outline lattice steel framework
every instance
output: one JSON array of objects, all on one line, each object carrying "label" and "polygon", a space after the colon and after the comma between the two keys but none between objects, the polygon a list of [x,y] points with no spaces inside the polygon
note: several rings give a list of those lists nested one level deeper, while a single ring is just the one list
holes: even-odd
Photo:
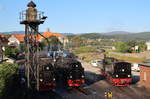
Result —
[{"label": "lattice steel framework", "polygon": [[44,20],[48,17],[43,16],[43,12],[41,12],[37,11],[36,6],[36,4],[35,3],[31,1],[27,6],[28,6],[28,9],[26,11],[22,11],[20,14],[20,24],[24,24],[25,26],[25,36],[26,52],[26,59],[25,66],[26,72],[25,74],[27,78],[27,84],[28,88],[39,90],[39,55],[38,57],[39,53],[39,45],[38,38],[41,34],[38,31],[39,25],[44,23]]}]

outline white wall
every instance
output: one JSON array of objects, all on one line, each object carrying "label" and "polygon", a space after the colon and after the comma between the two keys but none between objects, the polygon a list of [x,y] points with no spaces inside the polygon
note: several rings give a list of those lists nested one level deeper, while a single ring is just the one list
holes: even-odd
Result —
[{"label": "white wall", "polygon": [[150,42],[146,42],[147,48],[147,50],[150,50]]},{"label": "white wall", "polygon": [[8,45],[15,44],[17,46],[19,46],[20,43],[19,40],[12,35],[8,40],[8,42],[9,40]]}]

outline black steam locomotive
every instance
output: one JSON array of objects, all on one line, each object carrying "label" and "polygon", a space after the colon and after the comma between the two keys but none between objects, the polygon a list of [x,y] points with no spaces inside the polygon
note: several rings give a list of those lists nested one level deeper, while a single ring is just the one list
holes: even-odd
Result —
[{"label": "black steam locomotive", "polygon": [[66,84],[63,86],[72,87],[80,87],[81,85],[85,83],[85,78],[83,77],[85,77],[84,73],[84,69],[79,61],[76,60],[71,58],[65,58],[61,59],[62,58],[58,59],[57,60],[55,64],[57,72],[58,78],[62,78],[60,79],[64,82],[61,83]]},{"label": "black steam locomotive", "polygon": [[[39,73],[38,72],[39,76],[39,80],[38,78],[39,82],[39,91],[50,91],[54,88],[56,87],[56,81],[55,70],[52,64],[51,63],[51,62],[50,58],[40,58]],[[22,65],[21,64],[19,71],[19,79],[20,77],[21,86],[25,87],[26,89],[27,84],[27,80],[25,74],[25,67]],[[32,83],[34,81],[30,81],[31,83],[31,86],[34,90],[35,88],[36,87],[34,83]],[[24,60],[23,60],[18,63],[20,64],[24,63]]]},{"label": "black steam locomotive", "polygon": [[56,81],[55,70],[53,66],[50,62],[49,60],[51,59],[47,58],[46,60],[46,58],[42,60],[41,59],[41,64],[39,68],[39,90],[42,91],[47,91],[52,90],[55,86],[56,88]]},{"label": "black steam locomotive", "polygon": [[131,66],[131,64],[127,62],[123,62],[119,61],[121,62],[114,60],[116,59],[111,58],[107,58],[103,60],[104,64],[103,62],[103,68],[102,66],[101,71],[104,73],[101,73],[105,75],[104,76],[116,86],[128,86],[128,84],[132,82]]},{"label": "black steam locomotive", "polygon": [[73,54],[69,53],[67,52],[69,51],[62,50],[60,51],[53,51],[49,52],[49,55],[53,58],[54,62],[54,66],[56,71],[57,80],[60,84],[60,81],[63,85],[61,86],[70,87],[79,87],[83,84],[85,83],[85,78],[83,77],[85,77],[84,73],[84,69],[79,61],[77,61]]}]

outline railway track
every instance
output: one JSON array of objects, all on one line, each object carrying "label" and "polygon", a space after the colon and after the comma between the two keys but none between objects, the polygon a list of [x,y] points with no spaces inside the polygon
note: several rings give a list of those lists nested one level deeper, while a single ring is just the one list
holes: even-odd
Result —
[{"label": "railway track", "polygon": [[73,90],[76,90],[85,95],[89,95],[92,94],[92,90],[90,88],[86,87],[81,87]]}]

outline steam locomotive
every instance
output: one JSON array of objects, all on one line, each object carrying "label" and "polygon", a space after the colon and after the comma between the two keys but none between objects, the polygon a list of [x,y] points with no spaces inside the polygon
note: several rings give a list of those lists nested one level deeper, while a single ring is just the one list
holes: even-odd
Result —
[{"label": "steam locomotive", "polygon": [[63,85],[61,86],[64,86],[68,88],[69,87],[73,88],[74,87],[79,87],[83,84],[85,83],[85,78],[84,69],[79,61],[77,61],[73,55],[74,54],[68,53],[69,52],[63,50],[63,51],[60,56],[60,52],[55,52],[58,54],[53,54],[57,56],[57,57],[53,59],[55,59],[54,66],[56,71],[57,81],[62,83]]},{"label": "steam locomotive", "polygon": [[49,91],[56,87],[56,79],[55,70],[52,64],[50,63],[49,58],[47,59],[42,60],[42,62],[40,66],[39,67],[39,90],[42,91]]},{"label": "steam locomotive", "polygon": [[84,73],[84,69],[81,64],[81,63],[76,60],[68,58],[64,58],[62,59],[58,59],[55,64],[56,66],[58,77],[58,78],[62,78],[63,83],[62,81],[62,83],[66,85],[64,86],[71,87],[80,87],[83,83],[84,85],[85,81],[84,77],[85,77]]},{"label": "steam locomotive", "polygon": [[101,69],[103,75],[110,81],[115,85],[113,86],[128,86],[130,82],[131,84],[132,80],[131,67],[131,64],[127,62],[124,62],[120,61],[113,59],[115,58],[107,58],[103,60],[103,67]]},{"label": "steam locomotive", "polygon": [[[53,66],[50,62],[51,62],[50,58],[40,58],[39,72],[38,76],[39,74],[39,80],[38,78],[39,82],[38,80],[39,84],[39,91],[50,91],[54,88],[56,87],[56,81],[55,70]],[[25,75],[25,67],[22,65],[20,65],[19,72],[20,83],[24,90],[25,87],[26,89],[27,83],[27,79]],[[30,80],[32,90],[33,88],[34,90],[36,86],[34,82],[35,82],[34,80]],[[18,64],[23,64],[25,60],[22,60],[21,62],[20,60]],[[31,75],[30,76],[31,78]]]}]

